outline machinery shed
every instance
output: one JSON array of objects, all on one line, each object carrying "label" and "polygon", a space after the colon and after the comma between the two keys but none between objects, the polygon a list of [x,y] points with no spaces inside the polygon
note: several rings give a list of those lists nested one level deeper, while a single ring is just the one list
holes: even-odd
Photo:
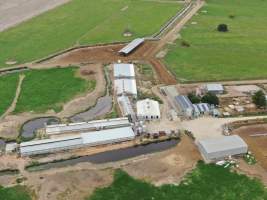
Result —
[{"label": "machinery shed", "polygon": [[136,49],[139,46],[144,43],[145,39],[143,38],[137,38],[135,39],[119,51],[119,53],[125,56],[126,56]]},{"label": "machinery shed", "polygon": [[120,64],[114,64],[114,78],[118,79],[121,78],[135,78],[135,74],[134,65],[132,64],[118,63]]},{"label": "machinery shed", "polygon": [[214,94],[223,94],[224,90],[224,89],[222,84],[210,83],[212,84],[207,84],[206,87],[206,91]]},{"label": "machinery shed", "polygon": [[213,138],[201,140],[198,142],[198,146],[201,153],[203,157],[206,161],[211,161],[215,160],[222,159],[229,156],[245,154],[248,150],[248,146],[247,145],[242,138],[237,135],[233,135],[229,136],[225,136],[218,138]]},{"label": "machinery shed", "polygon": [[192,117],[193,115],[194,108],[193,105],[187,96],[179,95],[175,97],[175,107],[178,114],[185,117]]}]

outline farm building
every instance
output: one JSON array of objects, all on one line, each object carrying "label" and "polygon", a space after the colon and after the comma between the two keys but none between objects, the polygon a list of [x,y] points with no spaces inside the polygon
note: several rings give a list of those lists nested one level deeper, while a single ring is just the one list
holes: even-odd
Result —
[{"label": "farm building", "polygon": [[160,119],[160,110],[159,103],[156,101],[149,99],[144,99],[146,100],[141,100],[137,102],[137,117],[142,120],[151,120]]},{"label": "farm building", "polygon": [[137,90],[136,83],[135,79],[116,79],[114,82],[114,89],[116,94],[119,95],[124,95],[122,94],[129,95],[134,95],[132,96],[137,97]]},{"label": "farm building", "polygon": [[177,96],[176,96],[174,100],[176,101],[174,101],[175,105],[175,108],[179,116],[180,115],[185,117],[189,117],[189,118],[193,116],[194,109],[193,105],[190,100],[189,100],[187,96],[179,95]]},{"label": "farm building", "polygon": [[139,38],[135,39],[119,51],[119,53],[125,56],[126,56],[132,52],[138,47],[142,44],[144,43],[145,39],[143,38]]},{"label": "farm building", "polygon": [[222,94],[224,93],[224,89],[222,85],[223,84],[207,84],[205,87],[206,92],[209,92],[215,94]]},{"label": "farm building", "polygon": [[125,79],[129,78],[128,79],[134,78],[133,79],[135,78],[135,74],[134,65],[132,64],[126,64],[120,63],[122,64],[114,64],[114,78],[116,79],[127,78]]},{"label": "farm building", "polygon": [[73,136],[63,137],[55,139],[48,139],[32,141],[28,142],[24,142],[20,144],[20,152],[21,156],[26,156],[39,154],[50,153],[57,151],[73,149],[82,147],[83,141],[82,143],[82,139],[80,135],[76,135],[78,136]]},{"label": "farm building", "polygon": [[203,115],[207,115],[211,113],[211,110],[209,104],[205,103],[200,103],[198,104],[193,104],[194,110],[194,115],[196,116]]},{"label": "farm building", "polygon": [[60,134],[77,132],[86,131],[92,131],[104,129],[108,129],[121,127],[130,126],[130,122],[129,122],[128,118],[116,118],[114,119],[98,120],[87,122],[65,124],[47,125],[45,128],[46,134],[49,135],[55,135]]},{"label": "farm building", "polygon": [[5,148],[5,152],[8,154],[16,151],[18,145],[16,144],[18,143],[12,142],[10,143],[6,143]]},{"label": "farm building", "polygon": [[124,117],[130,117],[132,120],[133,121],[137,120],[136,119],[135,113],[132,105],[128,96],[126,96],[122,95],[117,98],[118,104],[120,108],[121,112]]},{"label": "farm building", "polygon": [[82,133],[81,136],[83,140],[83,144],[87,146],[95,146],[99,145],[115,143],[132,140],[135,138],[135,135],[131,127],[123,127],[121,128],[113,129],[98,131],[86,133]]},{"label": "farm building", "polygon": [[201,140],[198,142],[198,146],[201,153],[203,157],[207,162],[225,158],[226,157],[235,155],[239,155],[247,153],[248,149],[248,148],[247,144],[243,141],[243,139],[236,135],[231,135],[233,136],[226,136],[219,138],[214,138]]},{"label": "farm building", "polygon": [[57,152],[58,151],[67,150],[89,146],[95,146],[120,142],[126,141],[134,139],[135,135],[131,127],[125,127],[96,131],[83,133],[73,136],[62,137],[54,139],[48,139],[32,141],[28,142],[24,142],[20,144],[20,152],[21,156],[26,156]]}]

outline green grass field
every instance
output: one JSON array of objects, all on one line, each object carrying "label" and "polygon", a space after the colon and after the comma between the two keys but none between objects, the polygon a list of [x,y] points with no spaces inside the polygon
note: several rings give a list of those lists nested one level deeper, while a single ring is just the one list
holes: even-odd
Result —
[{"label": "green grass field", "polygon": [[[130,40],[137,37],[141,37],[149,35],[155,32],[183,6],[179,4],[160,2],[151,2],[142,0],[73,0],[70,3],[66,4],[32,19],[15,27],[0,33],[0,66],[8,66],[4,63],[11,60],[19,63],[23,63],[42,58],[56,52],[78,44],[91,44]],[[124,38],[123,33],[128,28],[134,35],[130,38]]]},{"label": "green grass field", "polygon": [[22,89],[15,109],[15,113],[26,112],[24,111],[44,112],[50,109],[52,109],[56,111],[60,111],[63,103],[68,101],[76,95],[89,90],[89,91],[95,88],[95,81],[87,81],[81,78],[76,76],[77,68],[53,68],[55,69],[37,70],[33,70],[25,72],[26,76],[22,84]]},{"label": "green grass field", "polygon": [[11,104],[15,96],[16,90],[18,84],[19,78],[18,74],[9,74],[11,75],[0,76],[0,116],[6,111]]},{"label": "green grass field", "polygon": [[0,186],[0,199],[3,200],[30,200],[32,199],[29,194],[29,193],[25,187],[21,186],[16,186],[9,188],[5,188]]},{"label": "green grass field", "polygon": [[[175,45],[170,45],[170,50],[165,59],[165,61],[169,68],[176,76],[178,80],[183,81],[229,80],[254,79],[267,78],[267,17],[266,13],[267,7],[267,1],[259,0],[222,0],[206,0],[207,4],[198,15],[193,18],[181,32],[182,39],[178,39]],[[222,23],[227,24],[230,31],[226,33],[221,33],[216,30],[217,26]],[[190,44],[190,47],[183,47],[181,44],[182,40]],[[195,21],[197,24],[191,24]]]},{"label": "green grass field", "polygon": [[267,192],[262,183],[257,180],[248,178],[247,176],[230,172],[229,170],[219,166],[211,165],[206,165],[202,163],[199,163],[196,169],[191,172],[179,186],[171,185],[165,185],[160,187],[156,187],[151,184],[138,180],[134,179],[124,172],[122,171],[116,171],[114,178],[114,182],[109,187],[98,189],[94,192],[92,196],[87,198],[89,200],[142,200],[213,200],[217,199],[224,200],[262,200],[267,199]]}]

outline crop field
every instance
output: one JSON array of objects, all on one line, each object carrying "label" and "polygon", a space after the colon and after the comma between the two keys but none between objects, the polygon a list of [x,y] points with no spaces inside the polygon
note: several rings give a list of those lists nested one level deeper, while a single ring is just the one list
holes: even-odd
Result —
[{"label": "crop field", "polygon": [[11,75],[0,76],[0,116],[4,113],[11,104],[15,96],[15,94],[18,83],[19,78],[18,74],[9,74]]},{"label": "crop field", "polygon": [[262,183],[255,179],[248,178],[247,176],[238,174],[220,166],[212,165],[206,165],[202,163],[198,163],[197,168],[185,177],[179,186],[171,185],[164,185],[160,187],[156,187],[152,184],[137,180],[131,177],[123,171],[116,171],[114,178],[114,182],[109,186],[105,188],[97,189],[92,196],[87,198],[89,200],[126,200],[124,199],[133,200],[141,199],[146,200],[150,199],[157,200],[212,200],[216,199],[227,200],[246,200],[267,199],[267,192]]},{"label": "crop field", "polygon": [[95,81],[87,81],[80,78],[75,75],[77,68],[54,68],[56,69],[38,70],[34,70],[26,72],[25,73],[26,76],[22,84],[22,89],[15,109],[15,113],[18,113],[27,111],[44,112],[50,109],[52,109],[57,112],[62,109],[62,104],[67,101],[71,100],[74,96],[79,94],[83,92],[92,90],[95,86]]},{"label": "crop field", "polygon": [[[0,66],[5,67],[9,61],[16,62],[18,64],[23,63],[39,59],[69,47],[81,44],[85,44],[108,43],[118,41],[128,41],[134,38],[151,35],[155,32],[184,5],[177,3],[137,0],[86,0],[74,0],[70,2],[34,18],[15,27],[0,33]],[[124,30],[128,30],[133,34],[132,37],[123,37]]]},{"label": "crop field", "polygon": [[[267,1],[257,0],[249,1],[251,0],[206,0],[207,4],[203,8],[196,16],[194,16],[181,33],[181,39],[178,39],[175,44],[169,46],[169,52],[166,57],[165,61],[168,67],[176,76],[179,81],[202,81],[225,80],[256,79],[267,78],[267,17],[266,13],[267,7]],[[227,24],[229,32],[218,32],[216,27],[220,24]]]},{"label": "crop field", "polygon": [[29,193],[25,187],[21,186],[16,186],[8,188],[5,188],[0,186],[0,194],[1,200],[30,200],[32,199],[29,194]]},{"label": "crop field", "polygon": [[[52,109],[57,112],[61,110],[64,103],[70,100],[75,96],[86,91],[90,91],[94,89],[96,84],[95,80],[85,80],[77,76],[77,68],[71,67],[69,68],[58,68],[42,70],[33,70],[24,72],[25,78],[22,83],[21,90],[14,113],[18,113],[30,111],[39,112],[44,112],[50,109]],[[0,79],[0,115],[4,113],[11,104],[14,98],[18,82],[19,73],[9,75],[1,76]]]}]

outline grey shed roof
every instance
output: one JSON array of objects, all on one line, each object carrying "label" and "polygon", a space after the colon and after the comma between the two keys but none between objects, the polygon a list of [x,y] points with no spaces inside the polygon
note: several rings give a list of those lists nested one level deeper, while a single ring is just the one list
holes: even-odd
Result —
[{"label": "grey shed roof", "polygon": [[55,134],[59,134],[69,132],[74,132],[88,130],[94,128],[108,128],[124,126],[128,126],[130,123],[128,119],[129,118],[115,118],[115,119],[95,120],[96,121],[83,122],[66,124],[48,125],[46,127],[46,134],[51,135]]},{"label": "grey shed roof", "polygon": [[210,159],[222,158],[227,156],[234,155],[242,154],[247,152],[248,147],[247,145],[242,138],[237,135],[233,135],[229,136],[226,136],[218,138],[212,138],[208,139],[200,140],[198,144],[201,152],[204,156],[205,158]]},{"label": "grey shed roof", "polygon": [[224,91],[224,89],[222,85],[223,84],[208,84],[206,85],[207,91]]},{"label": "grey shed roof", "polygon": [[128,54],[144,42],[144,38],[139,38],[135,39],[119,51],[119,53],[121,53]]},{"label": "grey shed roof", "polygon": [[193,105],[187,96],[179,95],[175,97],[175,100],[180,106],[183,110],[190,109],[194,110],[192,109],[194,108]]},{"label": "grey shed roof", "polygon": [[114,76],[115,78],[124,77],[135,77],[134,65],[132,64],[126,64],[122,63],[120,64],[114,64]]},{"label": "grey shed roof", "polygon": [[106,144],[114,142],[124,141],[133,139],[135,136],[135,135],[131,127],[124,127],[120,128],[112,129],[98,131],[85,133],[81,133],[81,136],[83,140],[83,144],[86,145],[92,146],[102,144]]},{"label": "grey shed roof", "polygon": [[206,103],[201,103],[197,104],[193,104],[194,110],[196,112],[210,112],[210,108],[208,104]]}]

